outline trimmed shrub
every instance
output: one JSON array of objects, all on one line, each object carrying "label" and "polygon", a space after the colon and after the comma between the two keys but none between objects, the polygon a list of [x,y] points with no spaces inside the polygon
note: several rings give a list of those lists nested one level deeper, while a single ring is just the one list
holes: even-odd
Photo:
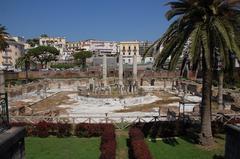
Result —
[{"label": "trimmed shrub", "polygon": [[104,130],[112,126],[109,124],[93,124],[79,123],[81,124],[77,124],[75,130],[75,135],[79,137],[97,137],[102,136]]},{"label": "trimmed shrub", "polygon": [[131,127],[133,128],[130,128],[129,132],[129,136],[131,140],[144,140],[144,135],[140,129],[136,127]]},{"label": "trimmed shrub", "polygon": [[40,122],[36,124],[36,133],[38,137],[48,137],[49,136],[50,124],[44,121],[40,121]]},{"label": "trimmed shrub", "polygon": [[131,145],[134,159],[152,159],[152,157],[147,145],[146,144],[144,141],[145,140],[133,140],[132,142],[131,140]]},{"label": "trimmed shrub", "polygon": [[144,140],[144,135],[140,129],[136,127],[132,127],[132,129],[131,127],[129,131],[130,143],[130,152],[129,150],[130,154],[130,158],[137,159],[152,159],[152,157],[147,145],[146,144]]},{"label": "trimmed shrub", "polygon": [[113,125],[105,125],[105,128],[101,137],[101,144],[100,148],[101,152],[100,159],[115,159],[116,155],[116,142],[115,129]]},{"label": "trimmed shrub", "polygon": [[57,137],[67,137],[71,136],[72,127],[71,124],[65,123],[57,123]]}]

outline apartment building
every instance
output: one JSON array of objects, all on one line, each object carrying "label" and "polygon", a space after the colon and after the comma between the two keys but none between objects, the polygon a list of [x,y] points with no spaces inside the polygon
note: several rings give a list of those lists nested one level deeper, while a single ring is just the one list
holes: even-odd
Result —
[{"label": "apartment building", "polygon": [[123,57],[123,63],[126,64],[133,64],[133,56],[136,55],[137,57],[138,64],[139,63],[141,63],[142,58],[139,53],[139,49],[140,43],[139,41],[126,41],[124,42],[120,42],[119,45],[119,52]]},{"label": "apartment building", "polygon": [[18,41],[14,40],[15,38],[8,37],[10,38],[7,40],[8,46],[9,44],[8,48],[5,49],[5,51],[0,51],[0,69],[9,70],[14,70],[16,63],[17,59],[23,55],[24,53],[24,44],[22,40],[22,42],[17,40]]},{"label": "apartment building", "polygon": [[94,40],[89,40],[90,48],[89,46],[89,51],[92,51],[94,54],[99,55],[107,55],[109,56],[116,55],[118,51],[118,47],[117,42],[110,41]]},{"label": "apartment building", "polygon": [[82,48],[81,42],[68,42],[67,41],[66,46],[67,51],[74,52],[81,50]]},{"label": "apartment building", "polygon": [[94,53],[96,55],[106,55],[111,56],[117,54],[118,50],[118,46],[117,42],[110,41],[94,40],[90,39],[90,40],[81,41],[77,42],[67,42],[67,50],[70,51],[75,52],[81,50],[90,51]]},{"label": "apartment building", "polygon": [[59,60],[66,60],[67,56],[66,55],[66,40],[65,38],[57,37],[40,37],[39,40],[39,45],[42,46],[50,46],[54,47],[59,50],[60,54],[59,56]]}]

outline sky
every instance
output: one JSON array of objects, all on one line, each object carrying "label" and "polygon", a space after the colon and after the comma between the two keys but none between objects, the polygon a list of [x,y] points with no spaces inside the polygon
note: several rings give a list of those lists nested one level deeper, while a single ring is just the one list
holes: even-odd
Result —
[{"label": "sky", "polygon": [[42,34],[46,34],[49,36],[60,37],[64,37],[69,41],[75,41],[87,39],[112,40],[114,41],[135,40],[148,40],[153,41],[160,37],[166,30],[169,24],[165,17],[165,13],[169,8],[164,5],[169,0],[0,0],[0,24],[6,26],[7,32],[14,36],[20,36],[27,39],[30,38],[38,37]]}]

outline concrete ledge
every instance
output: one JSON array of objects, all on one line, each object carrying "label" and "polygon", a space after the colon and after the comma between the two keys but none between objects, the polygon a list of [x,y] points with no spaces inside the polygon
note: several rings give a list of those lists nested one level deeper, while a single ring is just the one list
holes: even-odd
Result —
[{"label": "concrete ledge", "polygon": [[0,153],[1,159],[20,159],[24,158],[25,151],[24,150],[24,138],[26,134],[25,128],[21,127],[14,127],[6,131],[1,133],[0,136]]},{"label": "concrete ledge", "polygon": [[227,132],[226,136],[225,151],[225,159],[240,159],[240,141],[239,143],[240,139],[240,127],[236,125],[230,125],[230,124],[226,126],[226,134]]}]

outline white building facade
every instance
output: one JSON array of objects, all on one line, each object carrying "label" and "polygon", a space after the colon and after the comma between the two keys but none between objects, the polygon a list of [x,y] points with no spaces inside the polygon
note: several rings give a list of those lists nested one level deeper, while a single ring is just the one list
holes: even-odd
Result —
[{"label": "white building facade", "polygon": [[118,52],[118,43],[113,41],[106,41],[98,40],[94,40],[90,39],[92,40],[88,40],[76,42],[67,42],[67,49],[68,51],[72,51],[73,53],[80,50],[90,51],[94,53],[96,55],[105,55],[112,56],[117,54]]},{"label": "white building facade", "polygon": [[101,55],[106,55],[110,56],[112,55],[116,55],[118,51],[117,44],[116,42],[110,41],[106,41],[94,40],[90,40],[90,51],[91,51],[96,54]]}]

